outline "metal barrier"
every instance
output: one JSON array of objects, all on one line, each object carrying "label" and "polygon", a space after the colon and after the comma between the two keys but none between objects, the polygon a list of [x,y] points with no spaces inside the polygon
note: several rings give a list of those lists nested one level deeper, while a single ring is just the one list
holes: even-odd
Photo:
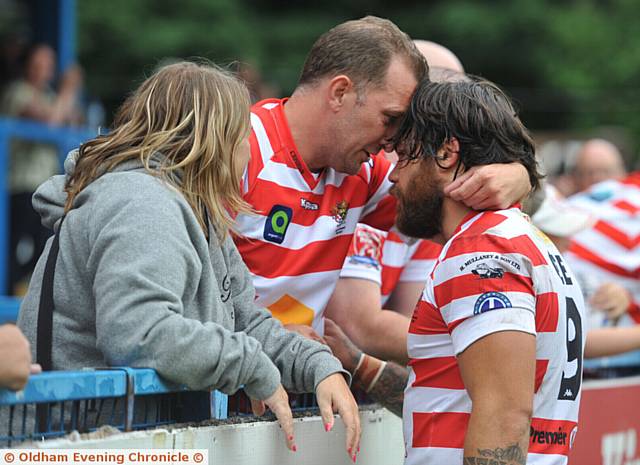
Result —
[{"label": "metal barrier", "polygon": [[0,324],[9,323],[14,323],[17,321],[21,299],[13,297],[7,296],[0,296]]},{"label": "metal barrier", "polygon": [[3,173],[0,177],[0,294],[6,294],[8,254],[8,238],[9,230],[8,225],[9,209],[7,182],[7,178],[10,156],[10,141],[14,138],[38,142],[49,143],[57,147],[61,166],[68,151],[78,146],[83,142],[95,136],[96,132],[83,128],[75,128],[46,125],[38,122],[5,118],[0,118],[0,173]]},{"label": "metal barrier", "polygon": [[[101,426],[110,425],[124,431],[146,429],[162,425],[215,418],[222,419],[227,417],[227,396],[217,391],[209,392],[190,391],[184,386],[175,385],[162,380],[153,369],[136,369],[125,367],[101,370],[53,371],[31,376],[25,388],[21,391],[0,390],[0,447],[9,447],[21,442],[31,440],[35,441],[62,436],[75,430],[81,433],[94,431]],[[36,421],[37,406],[44,406],[45,417]]]}]

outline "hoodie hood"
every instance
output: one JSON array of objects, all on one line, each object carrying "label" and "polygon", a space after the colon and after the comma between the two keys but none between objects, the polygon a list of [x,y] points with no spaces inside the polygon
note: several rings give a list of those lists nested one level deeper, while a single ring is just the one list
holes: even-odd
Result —
[{"label": "hoodie hood", "polygon": [[[48,229],[55,230],[57,224],[64,214],[64,206],[67,198],[67,194],[64,189],[67,178],[74,172],[79,154],[78,148],[68,153],[64,163],[64,174],[53,176],[39,186],[32,198],[32,204],[35,211],[40,215],[42,225]],[[110,171],[110,173],[125,172],[147,172],[140,160],[136,159],[127,161],[120,164]],[[151,158],[149,165],[152,168],[158,168],[161,166],[164,156],[157,154]],[[81,206],[84,202],[82,192],[76,199],[74,208]],[[176,171],[178,179],[180,178],[180,172]]]}]

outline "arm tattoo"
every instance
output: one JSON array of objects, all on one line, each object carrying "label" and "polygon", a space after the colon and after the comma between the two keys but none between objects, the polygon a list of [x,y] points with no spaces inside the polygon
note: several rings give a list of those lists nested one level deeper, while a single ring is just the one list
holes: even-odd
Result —
[{"label": "arm tattoo", "polygon": [[527,452],[522,450],[519,444],[515,444],[506,448],[486,449],[478,449],[478,456],[474,457],[466,456],[464,459],[463,465],[526,465],[527,456]]},{"label": "arm tattoo", "polygon": [[404,392],[408,377],[408,373],[407,369],[393,362],[388,362],[381,374],[377,382],[368,394],[371,398],[389,410],[397,416],[402,417],[402,413]]}]

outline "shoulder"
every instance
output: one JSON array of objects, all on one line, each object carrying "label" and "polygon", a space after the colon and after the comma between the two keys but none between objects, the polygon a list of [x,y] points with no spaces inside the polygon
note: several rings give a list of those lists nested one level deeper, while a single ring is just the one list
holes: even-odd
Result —
[{"label": "shoulder", "polygon": [[485,212],[480,215],[470,224],[464,225],[461,231],[450,240],[445,246],[436,269],[441,273],[470,273],[481,278],[509,271],[516,273],[524,272],[536,266],[546,264],[540,241],[545,238],[541,235],[539,239],[535,235],[540,234],[517,209],[492,212]]},{"label": "shoulder", "polygon": [[180,191],[166,181],[143,171],[109,172],[97,179],[84,189],[78,197],[78,206],[85,204],[91,207],[93,216],[111,217],[123,212],[134,213],[142,217],[151,216],[158,218],[162,217],[183,216],[187,214],[193,214],[191,208]]}]

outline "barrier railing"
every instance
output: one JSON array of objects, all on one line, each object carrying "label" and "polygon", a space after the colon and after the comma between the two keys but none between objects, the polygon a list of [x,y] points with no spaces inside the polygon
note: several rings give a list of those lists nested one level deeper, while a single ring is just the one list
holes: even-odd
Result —
[{"label": "barrier railing", "polygon": [[9,211],[7,181],[10,156],[9,155],[11,139],[18,139],[52,144],[57,148],[61,166],[68,151],[76,147],[81,143],[95,136],[96,132],[83,128],[78,128],[51,126],[37,122],[0,117],[0,173],[3,173],[0,177],[0,294],[6,294],[7,289],[8,241],[9,227],[8,229]]},{"label": "barrier railing", "polygon": [[15,297],[5,296],[0,296],[0,324],[9,323],[14,323],[17,321],[21,299]]},{"label": "barrier railing", "polygon": [[[21,391],[0,390],[0,447],[8,447],[29,440],[35,441],[62,436],[75,430],[81,433],[91,432],[104,425],[109,425],[124,431],[144,429],[175,423],[213,419],[223,419],[227,417],[227,396],[217,391],[209,392],[190,391],[185,387],[166,382],[153,369],[136,369],[124,367],[100,370],[66,371],[54,371],[31,376],[25,388]],[[37,418],[37,409],[44,413],[43,418]]]}]

